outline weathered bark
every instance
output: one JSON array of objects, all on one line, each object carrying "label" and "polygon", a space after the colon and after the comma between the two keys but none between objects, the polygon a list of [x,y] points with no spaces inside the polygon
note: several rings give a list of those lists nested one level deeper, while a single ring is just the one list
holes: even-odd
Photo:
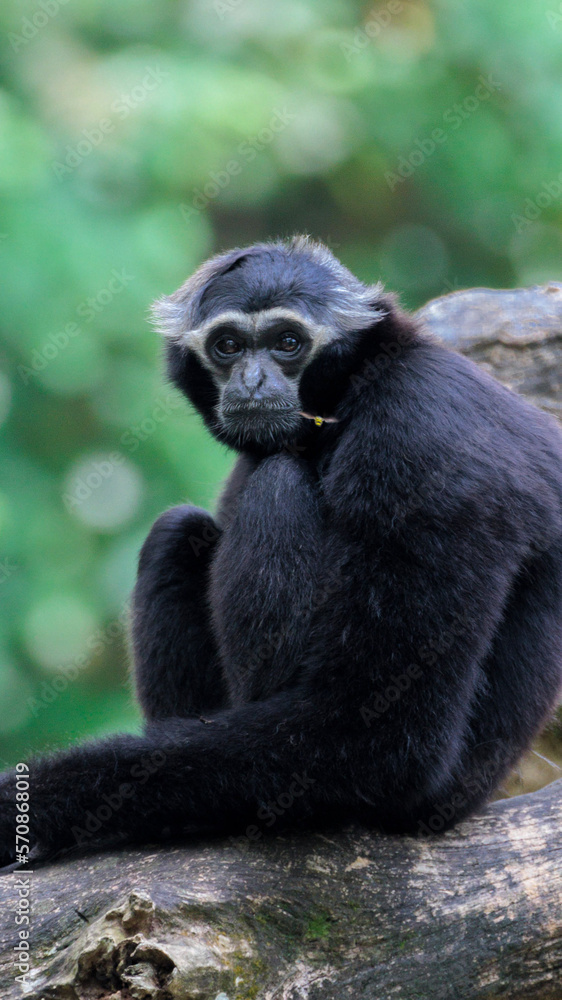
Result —
[{"label": "weathered bark", "polygon": [[[230,841],[176,848],[130,851],[56,864],[31,874],[32,969],[29,997],[71,1000],[100,997],[219,1000],[350,1000],[499,1000],[559,1000],[562,995],[562,781],[538,792],[494,803],[484,813],[444,835],[419,839],[378,835],[360,828],[261,839],[258,843]],[[14,980],[14,914],[8,911],[15,898],[15,873],[1,881],[3,939],[0,970],[1,996],[9,1000],[23,995]]]},{"label": "weathered bark", "polygon": [[[534,794],[497,802],[444,836],[417,840],[379,835],[360,828],[277,837],[252,843],[245,839],[129,851],[61,862],[28,875],[12,875],[0,880],[0,994],[7,1000],[25,995],[34,1000],[118,1000],[343,1000],[351,997],[372,1000],[562,1000],[562,780]],[[418,313],[430,330],[539,405],[562,418],[562,285],[510,291],[472,289],[432,301]],[[14,907],[18,898],[18,880],[29,876],[31,886],[31,973],[25,990],[15,980],[17,927]]]},{"label": "weathered bark", "polygon": [[471,358],[505,384],[526,396],[537,405],[562,419],[562,284],[552,282],[548,285],[516,290],[495,290],[479,288],[456,292],[431,301],[416,314],[436,336]]}]

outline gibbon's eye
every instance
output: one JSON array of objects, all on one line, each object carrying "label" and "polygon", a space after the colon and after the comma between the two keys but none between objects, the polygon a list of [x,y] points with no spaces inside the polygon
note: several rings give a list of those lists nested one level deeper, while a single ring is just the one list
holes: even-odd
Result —
[{"label": "gibbon's eye", "polygon": [[230,357],[242,352],[242,345],[232,337],[222,337],[214,344],[213,349],[219,357]]},{"label": "gibbon's eye", "polygon": [[300,348],[301,344],[300,340],[293,334],[287,333],[280,336],[275,345],[275,350],[287,354],[296,354]]}]

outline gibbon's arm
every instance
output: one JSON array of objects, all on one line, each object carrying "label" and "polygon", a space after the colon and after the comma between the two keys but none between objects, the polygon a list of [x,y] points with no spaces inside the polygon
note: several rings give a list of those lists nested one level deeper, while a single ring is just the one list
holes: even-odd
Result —
[{"label": "gibbon's arm", "polygon": [[217,640],[229,685],[233,704],[265,698],[293,680],[302,664],[309,641],[309,625],[317,594],[325,583],[322,570],[323,528],[320,517],[317,482],[308,463],[285,452],[264,458],[252,474],[239,497],[212,564],[210,592]]},{"label": "gibbon's arm", "polygon": [[[211,721],[177,718],[149,724],[145,736],[121,735],[78,746],[49,758],[31,760],[29,767],[30,803],[29,821],[33,860],[42,860],[65,848],[103,846],[117,841],[142,842],[161,840],[165,830],[196,832],[215,831],[236,832],[256,820],[258,809],[290,789],[296,779],[303,791],[289,817],[292,821],[319,811],[339,796],[336,788],[330,791],[328,799],[317,772],[325,767],[327,755],[321,751],[321,739],[327,719],[294,692],[215,714]],[[14,770],[0,777],[0,864],[6,865],[14,861],[16,818]],[[317,773],[316,780],[307,774],[311,766]]]},{"label": "gibbon's arm", "polygon": [[[396,375],[364,392],[338,441],[322,484],[326,523],[331,533],[326,549],[345,567],[345,581],[320,625],[324,652],[318,651],[317,692],[345,685],[346,712],[373,740],[365,755],[363,771],[357,767],[357,791],[384,811],[380,796],[404,808],[439,790],[463,753],[473,711],[487,685],[483,665],[490,651],[514,582],[529,556],[531,541],[519,497],[507,490],[501,442],[498,457],[484,445],[489,428],[477,426],[476,413],[439,415],[439,407],[447,406],[446,395],[431,385],[406,384],[397,364]],[[461,426],[464,436],[455,436],[454,427]]]}]

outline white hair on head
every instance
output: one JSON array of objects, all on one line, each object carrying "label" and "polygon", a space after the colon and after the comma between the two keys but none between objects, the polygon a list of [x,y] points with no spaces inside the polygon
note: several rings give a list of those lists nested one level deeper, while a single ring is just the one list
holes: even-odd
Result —
[{"label": "white hair on head", "polygon": [[199,326],[196,315],[197,295],[211,279],[220,277],[222,270],[225,274],[237,260],[252,251],[262,251],[280,250],[288,254],[307,256],[332,275],[335,281],[330,298],[326,303],[333,324],[343,332],[364,329],[381,319],[386,313],[385,308],[377,308],[376,303],[381,298],[383,287],[380,282],[370,286],[364,284],[349,271],[333,254],[329,248],[306,235],[296,235],[285,241],[280,240],[269,243],[259,243],[247,248],[239,248],[218,254],[204,262],[180,288],[169,296],[160,297],[152,306],[152,315],[154,326],[164,337],[174,340],[184,340],[187,334]]}]

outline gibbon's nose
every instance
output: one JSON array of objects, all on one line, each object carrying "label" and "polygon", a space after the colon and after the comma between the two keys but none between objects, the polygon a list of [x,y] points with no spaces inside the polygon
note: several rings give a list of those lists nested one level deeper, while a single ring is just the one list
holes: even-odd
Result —
[{"label": "gibbon's nose", "polygon": [[248,364],[245,369],[242,375],[242,380],[245,387],[254,398],[260,395],[259,391],[265,379],[265,375],[259,362],[255,361]]}]

